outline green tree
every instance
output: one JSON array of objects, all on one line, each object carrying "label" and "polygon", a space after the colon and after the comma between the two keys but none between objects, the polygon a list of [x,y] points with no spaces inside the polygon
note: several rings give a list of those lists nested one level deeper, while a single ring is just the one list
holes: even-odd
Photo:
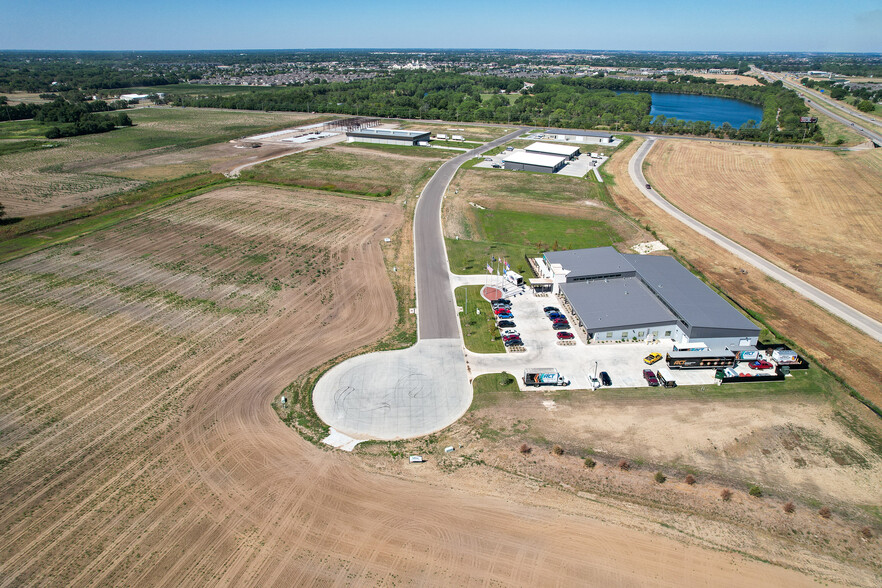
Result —
[{"label": "green tree", "polygon": [[2,219],[5,215],[5,208],[3,204],[1,202],[0,205],[0,219]]},{"label": "green tree", "polygon": [[857,104],[858,111],[859,110],[867,113],[875,111],[875,104],[868,100],[863,100]]}]

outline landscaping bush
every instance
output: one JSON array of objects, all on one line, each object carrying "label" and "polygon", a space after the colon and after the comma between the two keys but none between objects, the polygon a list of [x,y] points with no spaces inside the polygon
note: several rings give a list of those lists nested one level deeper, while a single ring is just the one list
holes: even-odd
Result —
[{"label": "landscaping bush", "polygon": [[761,488],[757,485],[752,485],[749,490],[749,495],[755,497],[761,497],[763,496],[763,492]]},{"label": "landscaping bush", "polygon": [[786,502],[783,507],[783,511],[788,514],[790,514],[794,512],[795,508],[793,503],[791,502]]},{"label": "landscaping bush", "polygon": [[827,507],[822,507],[818,512],[819,516],[823,517],[821,518],[829,519],[831,515],[831,510]]},{"label": "landscaping bush", "polygon": [[520,453],[523,454],[528,454],[533,450],[526,443],[522,443],[522,444],[519,449]]},{"label": "landscaping bush", "polygon": [[585,467],[590,468],[594,468],[596,464],[596,463],[594,459],[590,457],[586,457],[584,463]]},{"label": "landscaping bush", "polygon": [[621,459],[618,463],[617,465],[619,469],[626,471],[630,470],[631,466],[629,462],[625,459]]},{"label": "landscaping bush", "polygon": [[873,535],[871,528],[867,526],[866,526],[861,529],[861,534],[864,539],[870,539],[874,536]]},{"label": "landscaping bush", "polygon": [[726,488],[721,491],[720,496],[724,501],[728,501],[732,498],[732,493],[730,489]]},{"label": "landscaping bush", "polygon": [[666,476],[661,472],[659,471],[655,473],[654,478],[655,482],[661,484],[665,482],[666,480]]},{"label": "landscaping bush", "polygon": [[697,482],[692,474],[688,474],[685,478],[685,482],[689,485],[693,485]]},{"label": "landscaping bush", "polygon": [[555,455],[559,456],[563,454],[564,452],[563,448],[559,445],[554,445],[552,449],[552,453]]}]

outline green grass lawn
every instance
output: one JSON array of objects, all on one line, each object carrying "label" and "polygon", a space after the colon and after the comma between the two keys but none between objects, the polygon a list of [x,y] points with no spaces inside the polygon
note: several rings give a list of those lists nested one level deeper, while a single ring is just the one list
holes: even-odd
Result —
[{"label": "green grass lawn", "polygon": [[519,94],[499,94],[483,93],[479,95],[482,97],[482,102],[486,102],[495,96],[508,100],[509,104],[514,104],[521,95]]},{"label": "green grass lawn", "polygon": [[0,124],[0,140],[44,138],[47,131],[51,125],[45,123],[32,120],[21,120],[17,121],[5,121]]},{"label": "green grass lawn", "polygon": [[444,158],[451,157],[462,154],[462,152],[444,149],[431,149],[426,147],[397,145],[357,142],[347,143],[349,146],[366,149],[370,149],[415,157]]},{"label": "green grass lawn", "polygon": [[469,412],[496,405],[502,398],[519,399],[524,398],[524,393],[519,389],[515,375],[505,372],[500,373],[484,374],[475,378],[473,382],[473,400]]},{"label": "green grass lawn", "polygon": [[470,274],[482,272],[492,256],[505,258],[517,273],[530,272],[524,255],[535,255],[548,250],[562,250],[606,246],[619,242],[621,238],[610,225],[602,221],[532,213],[502,209],[475,210],[476,221],[476,240],[446,239],[451,270],[455,273]]},{"label": "green grass lawn", "polygon": [[[456,304],[464,309],[459,315],[466,348],[475,353],[504,353],[505,349],[495,325],[495,318],[490,304],[480,296],[481,286],[465,286],[455,289]],[[466,303],[466,292],[468,299]]]},{"label": "green grass lawn", "polygon": [[478,142],[462,141],[452,141],[436,140],[432,140],[431,143],[434,146],[450,147],[468,149],[473,149],[481,146],[483,143]]}]

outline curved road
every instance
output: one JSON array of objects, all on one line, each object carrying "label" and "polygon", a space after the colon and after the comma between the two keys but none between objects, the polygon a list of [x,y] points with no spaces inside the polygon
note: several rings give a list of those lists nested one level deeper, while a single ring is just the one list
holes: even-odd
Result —
[{"label": "curved road", "polygon": [[629,161],[629,173],[632,180],[638,188],[648,199],[667,213],[700,234],[710,239],[731,253],[815,303],[831,313],[869,335],[882,343],[882,323],[858,311],[763,258],[688,215],[657,194],[654,190],[646,188],[647,182],[642,171],[642,165],[647,154],[657,139],[649,138]]},{"label": "curved road", "polygon": [[528,129],[522,128],[456,157],[443,164],[428,182],[421,194],[415,210],[414,230],[418,333],[419,339],[460,339],[459,323],[449,278],[449,265],[441,225],[441,206],[444,194],[455,173],[463,163],[524,133]]}]

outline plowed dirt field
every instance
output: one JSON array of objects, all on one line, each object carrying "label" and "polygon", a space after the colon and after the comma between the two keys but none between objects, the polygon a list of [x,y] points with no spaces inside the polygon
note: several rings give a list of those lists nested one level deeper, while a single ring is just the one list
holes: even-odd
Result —
[{"label": "plowed dirt field", "polygon": [[317,449],[282,424],[269,402],[301,373],[347,350],[371,343],[394,325],[396,308],[378,242],[403,221],[399,207],[303,192],[239,186],[210,193],[150,213],[73,243],[33,254],[0,267],[0,584],[164,586],[196,585],[576,585],[698,584],[811,585],[810,579],[778,567],[594,519],[591,501],[568,514],[510,499],[447,489],[365,471],[356,457]]}]

